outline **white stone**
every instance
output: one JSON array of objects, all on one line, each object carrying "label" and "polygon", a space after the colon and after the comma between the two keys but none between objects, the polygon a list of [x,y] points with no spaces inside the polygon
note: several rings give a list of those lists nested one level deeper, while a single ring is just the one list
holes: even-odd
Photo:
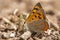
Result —
[{"label": "white stone", "polygon": [[15,33],[13,31],[11,34],[10,32],[10,37],[15,37]]},{"label": "white stone", "polygon": [[21,34],[21,38],[25,39],[25,40],[31,36],[31,32],[28,31],[26,32],[22,35]]}]

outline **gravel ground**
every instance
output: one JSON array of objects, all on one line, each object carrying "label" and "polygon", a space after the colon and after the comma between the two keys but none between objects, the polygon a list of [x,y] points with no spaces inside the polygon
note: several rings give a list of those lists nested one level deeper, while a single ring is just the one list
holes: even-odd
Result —
[{"label": "gravel ground", "polygon": [[[0,40],[60,40],[60,6],[59,3],[60,5],[60,0],[52,0],[54,1],[50,0],[0,0]],[[48,20],[49,25],[49,29],[42,34],[44,35],[41,34],[37,37],[34,36],[35,33],[33,33],[27,30],[28,28],[29,27],[25,24],[24,23],[26,19],[33,8],[35,4],[36,6],[36,2],[37,3],[40,2],[43,8],[46,13],[46,16]]]}]

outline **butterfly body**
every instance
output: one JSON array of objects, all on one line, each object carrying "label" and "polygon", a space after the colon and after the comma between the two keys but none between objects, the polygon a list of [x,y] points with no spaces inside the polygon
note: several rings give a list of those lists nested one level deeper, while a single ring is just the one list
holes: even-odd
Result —
[{"label": "butterfly body", "polygon": [[44,10],[42,8],[40,3],[37,3],[31,13],[26,20],[27,25],[30,31],[33,31],[39,33],[43,31],[45,31],[49,28],[48,21],[47,23],[46,18]]}]

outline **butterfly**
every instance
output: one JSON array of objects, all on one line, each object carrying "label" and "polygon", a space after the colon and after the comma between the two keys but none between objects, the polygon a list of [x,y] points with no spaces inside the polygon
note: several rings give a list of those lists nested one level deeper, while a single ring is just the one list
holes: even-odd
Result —
[{"label": "butterfly", "polygon": [[45,13],[40,3],[37,3],[33,9],[30,14],[26,20],[27,25],[30,31],[33,31],[38,33],[46,31],[50,28],[49,27]]}]

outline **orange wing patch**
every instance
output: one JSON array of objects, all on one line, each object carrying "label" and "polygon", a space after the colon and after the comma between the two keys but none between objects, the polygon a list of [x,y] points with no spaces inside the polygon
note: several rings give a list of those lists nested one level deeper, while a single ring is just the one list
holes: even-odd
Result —
[{"label": "orange wing patch", "polygon": [[43,10],[39,2],[34,8],[29,16],[26,21],[28,23],[32,21],[33,20],[45,19],[44,11]]}]

